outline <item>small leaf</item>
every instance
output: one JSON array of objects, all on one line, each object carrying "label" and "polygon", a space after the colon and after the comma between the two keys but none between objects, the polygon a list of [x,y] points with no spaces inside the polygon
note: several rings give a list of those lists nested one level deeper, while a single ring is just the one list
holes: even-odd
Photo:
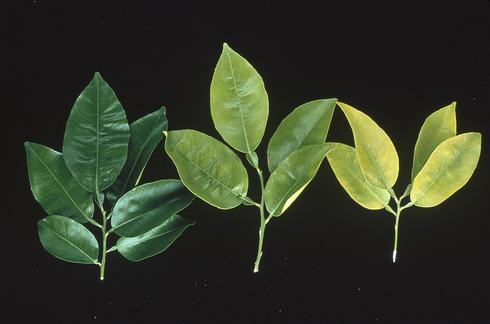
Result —
[{"label": "small leaf", "polygon": [[34,196],[48,214],[59,214],[73,219],[79,222],[86,222],[88,218],[93,218],[94,206],[90,193],[88,192],[76,182],[66,166],[61,153],[39,144],[26,142],[25,147],[27,159],[27,165],[31,189]]},{"label": "small leaf", "polygon": [[166,250],[184,231],[188,227],[195,224],[195,222],[190,221],[185,218],[175,214],[168,219],[161,225],[139,236],[131,238],[120,238],[117,242],[117,250],[127,259],[134,262],[140,261],[160,253]]},{"label": "small leaf", "polygon": [[332,147],[334,149],[327,154],[327,158],[333,171],[339,182],[353,200],[355,201],[365,208],[372,210],[382,209],[389,203],[390,197],[389,192],[385,189],[378,188],[371,185],[367,182],[360,168],[355,148],[341,143],[329,143]]},{"label": "small leaf", "polygon": [[368,116],[362,112],[344,103],[337,102],[339,106],[343,111],[348,120],[354,136],[356,150],[360,167],[366,179],[370,184],[383,189],[390,189],[395,183],[397,179],[399,168],[399,159],[395,148],[392,142],[386,133]]},{"label": "small leaf", "polygon": [[424,122],[419,133],[414,152],[413,164],[411,178],[413,183],[414,179],[426,162],[431,154],[438,145],[447,139],[456,135],[456,114],[455,112],[456,104],[455,102],[436,111],[429,116]]},{"label": "small leaf", "polygon": [[427,161],[414,180],[410,198],[415,205],[421,207],[433,207],[443,202],[458,190],[466,184],[471,177],[477,165],[479,159],[481,148],[481,134],[472,132],[458,135],[450,138],[442,142],[432,153]]},{"label": "small leaf", "polygon": [[119,198],[125,193],[133,188],[138,184],[142,174],[154,150],[162,139],[162,132],[167,130],[168,125],[165,108],[163,107],[158,110],[139,119],[130,125],[130,136],[127,160],[120,174],[114,183],[110,187],[107,192],[107,199],[114,205]]},{"label": "small leaf", "polygon": [[110,86],[103,80],[99,73],[95,73],[94,77],[77,99],[73,107],[66,125],[63,146],[63,156],[68,168],[77,182],[90,192],[101,192],[111,185],[119,174],[127,158],[129,135],[129,128],[123,108]]},{"label": "small leaf", "polygon": [[49,253],[58,258],[68,262],[87,264],[97,264],[98,252],[98,243],[94,235],[82,225],[71,219],[63,216],[52,215],[38,221],[38,228],[40,240],[43,246]]},{"label": "small leaf", "polygon": [[325,142],[336,103],[337,99],[322,99],[309,102],[302,105],[293,110],[280,124],[270,140],[267,150],[267,160],[269,169],[271,174],[281,162],[294,151],[306,145],[321,144]]},{"label": "small leaf", "polygon": [[188,206],[193,201],[194,197],[185,187],[180,180],[171,180],[161,180],[149,183],[136,187],[121,197],[114,206],[111,224],[115,232],[121,236],[132,237],[140,235],[160,225],[170,217]]},{"label": "small leaf", "polygon": [[257,153],[254,151],[255,152],[247,153],[246,154],[246,158],[250,165],[254,167],[254,168],[258,168],[259,166],[259,162]]},{"label": "small leaf", "polygon": [[305,146],[291,154],[283,161],[279,165],[271,175],[265,187],[264,196],[266,207],[270,214],[274,216],[279,216],[292,204],[316,174],[321,163],[326,154],[332,148],[326,144],[319,144]]},{"label": "small leaf", "polygon": [[263,80],[254,67],[225,43],[213,75],[210,92],[211,115],[216,129],[227,143],[237,150],[246,153],[254,151],[263,137],[268,117],[269,109],[268,99]]},{"label": "small leaf", "polygon": [[248,188],[248,174],[240,159],[231,149],[221,142],[205,134],[192,130],[167,131],[167,136],[164,148],[176,166],[180,177],[187,188],[198,197],[210,204],[221,209],[230,209],[235,207],[242,203],[242,197],[246,196]]}]

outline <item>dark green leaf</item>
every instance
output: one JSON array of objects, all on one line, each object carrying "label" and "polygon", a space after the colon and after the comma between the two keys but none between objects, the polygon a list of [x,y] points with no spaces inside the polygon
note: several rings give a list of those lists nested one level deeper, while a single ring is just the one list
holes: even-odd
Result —
[{"label": "dark green leaf", "polygon": [[130,238],[120,238],[117,242],[117,250],[126,258],[131,261],[136,262],[151,257],[164,251],[183,233],[186,228],[195,223],[184,218],[176,214],[168,219],[161,225],[139,236]]},{"label": "dark green leaf", "polygon": [[139,186],[128,192],[119,199],[114,207],[111,222],[112,227],[117,234],[127,237],[132,237],[140,235],[158,226],[167,220],[171,216],[188,206],[193,201],[194,197],[179,180],[161,180]]},{"label": "dark green leaf", "polygon": [[38,228],[40,240],[43,246],[49,253],[58,258],[68,262],[87,264],[97,264],[98,252],[98,243],[94,235],[82,225],[71,219],[63,216],[52,215],[38,221]]},{"label": "dark green leaf", "polygon": [[63,146],[63,154],[66,164],[76,181],[90,192],[101,192],[111,185],[119,174],[127,158],[129,135],[129,128],[123,108],[113,91],[97,72],[93,79],[77,99],[70,114],[66,127]]},{"label": "dark green leaf", "polygon": [[79,222],[86,222],[88,218],[92,218],[94,210],[91,194],[88,192],[75,181],[66,166],[61,153],[39,144],[26,142],[25,145],[29,178],[32,192],[34,196],[48,214],[57,214],[69,217]]},{"label": "dark green leaf", "polygon": [[168,125],[165,108],[163,107],[157,111],[143,117],[134,122],[130,126],[130,135],[128,157],[124,166],[120,174],[114,183],[109,188],[107,192],[107,199],[114,205],[119,198],[125,193],[133,188],[138,184],[145,167],[158,143],[162,140],[163,136],[162,132],[166,130]]}]

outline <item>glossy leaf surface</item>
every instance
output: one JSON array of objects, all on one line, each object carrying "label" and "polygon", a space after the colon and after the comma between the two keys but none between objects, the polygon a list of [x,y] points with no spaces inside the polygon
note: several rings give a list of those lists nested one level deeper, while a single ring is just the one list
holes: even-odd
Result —
[{"label": "glossy leaf surface", "polygon": [[365,208],[373,210],[382,209],[389,203],[390,195],[387,190],[372,186],[366,180],[360,168],[355,148],[341,143],[329,143],[333,149],[327,154],[327,158],[333,171],[339,182],[353,200],[355,201]]},{"label": "glossy leaf surface", "polygon": [[292,153],[283,161],[279,165],[271,175],[265,187],[264,196],[267,209],[272,216],[280,216],[297,198],[304,189],[317,173],[318,169],[326,154],[332,148],[327,144],[320,144],[318,145],[308,145]]},{"label": "glossy leaf surface", "polygon": [[359,164],[366,179],[369,183],[377,187],[389,189],[396,183],[399,170],[399,159],[395,148],[392,142],[384,130],[379,127],[371,118],[362,112],[344,103],[337,103],[344,113],[349,123],[353,133]]},{"label": "glossy leaf surface", "polygon": [[151,257],[164,251],[183,233],[186,228],[195,223],[176,214],[170,217],[161,225],[139,236],[130,238],[120,238],[117,242],[117,250],[126,258],[131,261],[136,262]]},{"label": "glossy leaf surface", "polygon": [[176,131],[168,131],[165,143],[165,150],[175,164],[180,177],[185,186],[198,197],[210,204],[218,208],[225,209],[230,209],[235,207],[242,203],[241,197],[246,197],[248,186],[248,177],[247,172],[242,162],[239,158],[231,149],[221,142],[203,133],[193,130],[178,130]]},{"label": "glossy leaf surface", "polygon": [[113,183],[123,167],[127,157],[129,136],[129,128],[123,108],[113,91],[97,72],[93,79],[76,100],[67,122],[63,145],[63,155],[68,168],[77,182],[90,192],[101,192]]},{"label": "glossy leaf surface", "polygon": [[419,133],[414,152],[413,164],[411,177],[412,181],[422,168],[436,147],[445,140],[456,135],[456,114],[455,112],[456,104],[455,102],[436,111],[429,116],[424,122]]},{"label": "glossy leaf surface", "polygon": [[40,240],[43,246],[49,253],[58,258],[68,262],[88,264],[96,264],[98,256],[98,243],[94,235],[82,225],[71,219],[63,216],[52,215],[38,221],[38,229]]},{"label": "glossy leaf surface", "polygon": [[170,180],[161,180],[141,185],[133,189],[121,197],[114,206],[111,224],[115,232],[121,236],[132,237],[140,235],[160,225],[173,215],[188,206],[193,201],[194,197],[179,180],[168,179]]},{"label": "glossy leaf surface", "polygon": [[281,162],[294,151],[306,145],[321,144],[325,142],[337,99],[322,99],[306,103],[298,107],[289,114],[280,124],[270,140],[267,150],[267,162],[271,174]]},{"label": "glossy leaf surface", "polygon": [[211,84],[210,95],[211,114],[215,127],[225,141],[238,151],[249,153],[255,150],[263,136],[267,122],[269,109],[268,98],[262,78],[249,62],[233,50],[225,42],[221,55],[215,68]]},{"label": "glossy leaf surface", "polygon": [[108,200],[114,205],[119,198],[125,193],[133,188],[138,184],[145,167],[157,145],[159,144],[163,137],[162,131],[167,130],[168,125],[165,107],[162,108],[137,120],[130,125],[130,136],[128,152],[128,157],[120,174],[108,190],[107,195]]},{"label": "glossy leaf surface", "polygon": [[73,219],[79,222],[86,222],[88,218],[92,218],[94,210],[94,206],[91,194],[88,192],[76,182],[66,166],[61,153],[39,144],[27,142],[24,144],[26,152],[28,173],[32,192],[34,196],[48,214],[56,214],[65,216]]},{"label": "glossy leaf surface", "polygon": [[465,133],[450,138],[441,143],[433,152],[423,167],[414,180],[410,197],[417,207],[432,207],[441,203],[466,184],[471,177],[477,165],[479,159],[481,148],[481,133]]}]

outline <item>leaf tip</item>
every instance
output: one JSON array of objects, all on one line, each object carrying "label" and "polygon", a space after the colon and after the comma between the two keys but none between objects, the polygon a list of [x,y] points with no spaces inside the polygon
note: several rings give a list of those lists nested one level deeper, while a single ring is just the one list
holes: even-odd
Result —
[{"label": "leaf tip", "polygon": [[168,137],[168,131],[162,131],[163,135],[166,137]]}]

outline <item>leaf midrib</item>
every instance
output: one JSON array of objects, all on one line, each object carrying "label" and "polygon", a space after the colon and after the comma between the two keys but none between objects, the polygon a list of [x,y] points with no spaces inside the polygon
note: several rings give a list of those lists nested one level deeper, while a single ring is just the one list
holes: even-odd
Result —
[{"label": "leaf midrib", "polygon": [[228,51],[226,51],[226,54],[228,61],[234,85],[235,93],[238,103],[239,113],[242,126],[246,145],[248,153],[251,153],[250,144],[249,144],[247,131],[244,120],[242,109],[243,109],[241,103],[241,97],[238,91],[238,88],[234,71],[230,56]]}]

